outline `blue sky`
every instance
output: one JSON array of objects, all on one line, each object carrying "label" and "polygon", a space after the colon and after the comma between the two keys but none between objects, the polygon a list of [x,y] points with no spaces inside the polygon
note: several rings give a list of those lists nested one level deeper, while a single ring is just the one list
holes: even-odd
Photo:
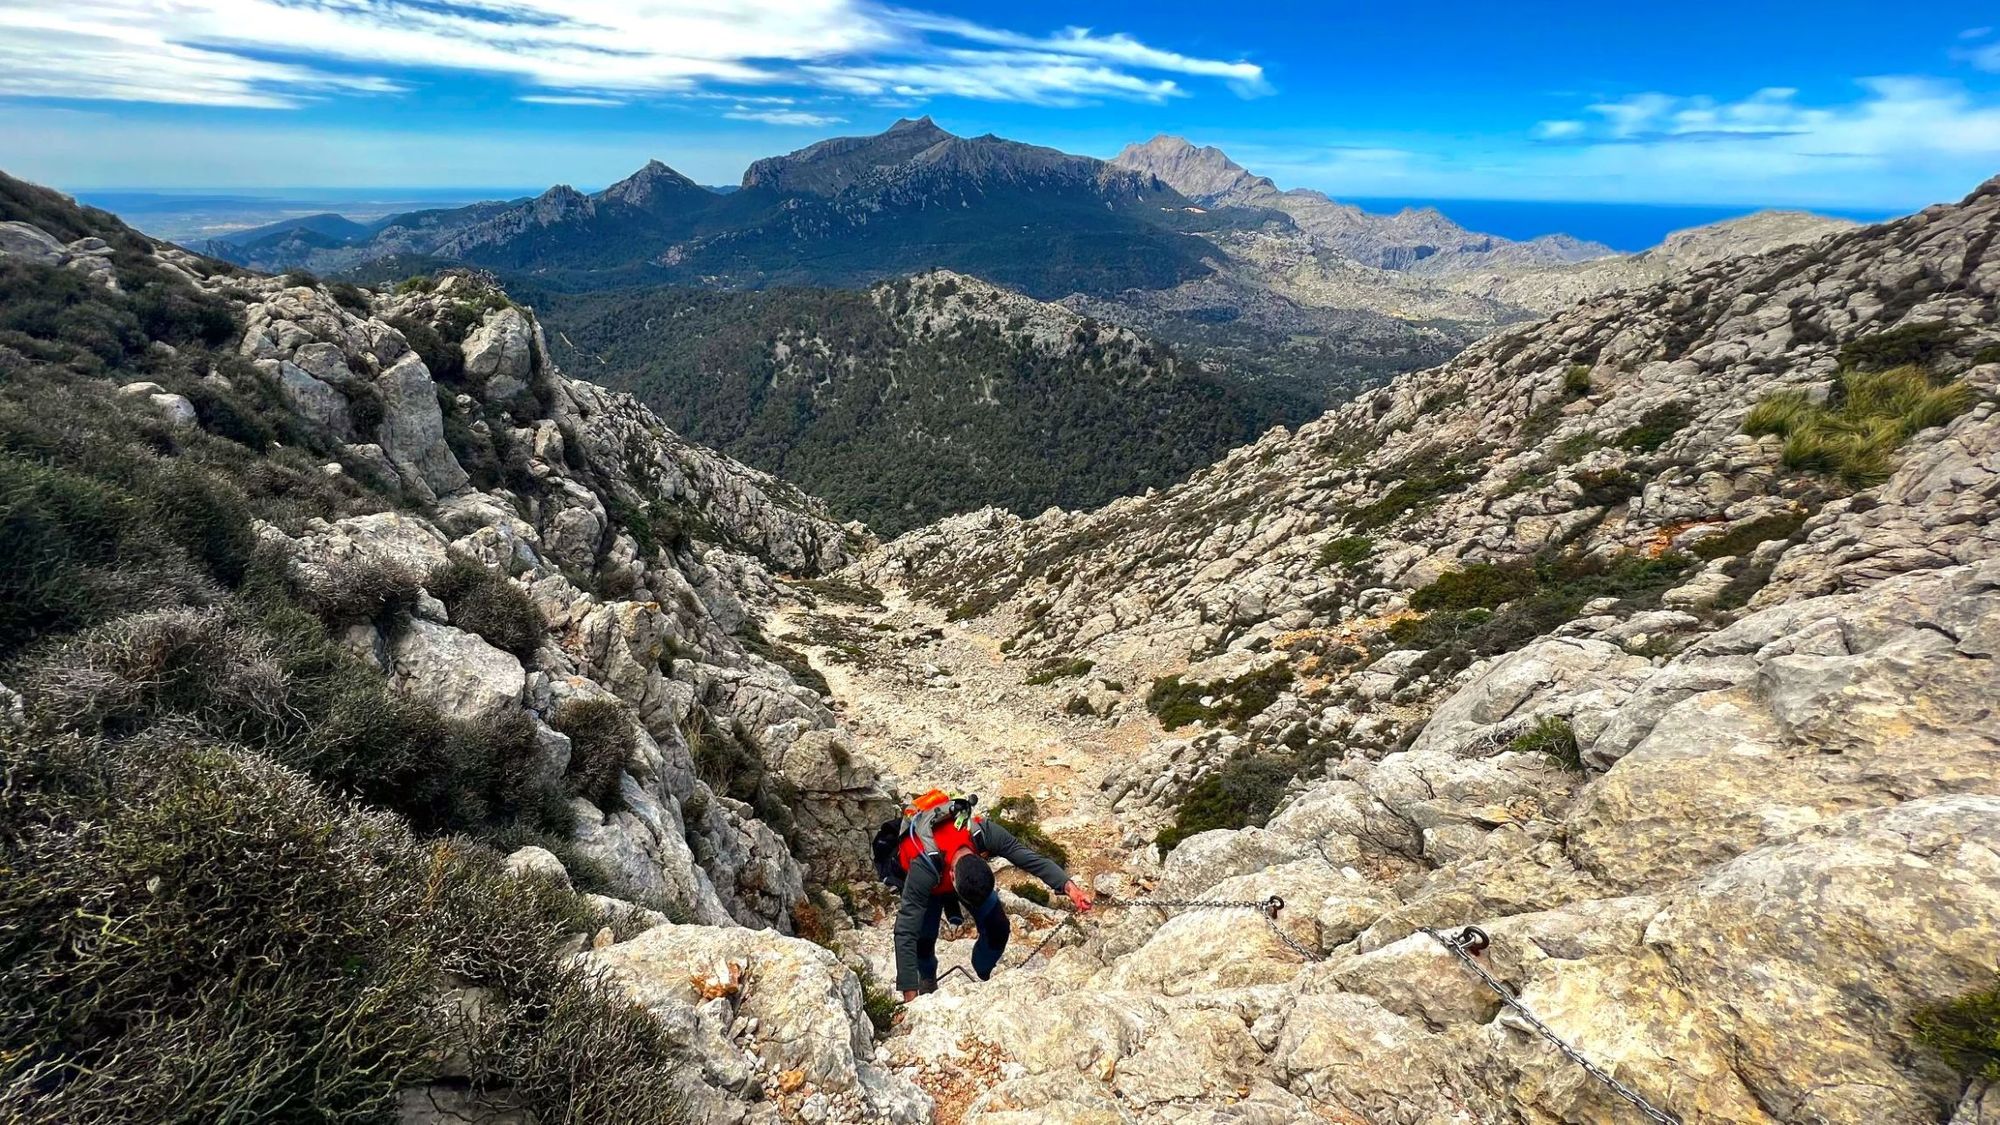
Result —
[{"label": "blue sky", "polygon": [[0,169],[70,189],[160,188],[601,186],[656,156],[704,183],[733,183],[750,160],[835,134],[877,131],[900,116],[928,113],[957,133],[987,132],[1102,156],[1162,131],[1221,146],[1254,171],[1337,195],[1905,208],[1957,197],[2000,169],[2000,6],[1857,3],[1602,4],[1114,3],[774,0],[7,0],[0,4]]}]

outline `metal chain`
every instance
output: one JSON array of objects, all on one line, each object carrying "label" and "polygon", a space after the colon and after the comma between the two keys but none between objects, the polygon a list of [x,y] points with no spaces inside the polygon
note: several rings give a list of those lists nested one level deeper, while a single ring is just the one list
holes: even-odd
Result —
[{"label": "metal chain", "polygon": [[1637,1092],[1599,1067],[1577,1049],[1559,1036],[1528,1009],[1511,990],[1474,959],[1474,953],[1485,948],[1488,940],[1484,932],[1474,927],[1463,927],[1455,937],[1449,938],[1428,926],[1419,930],[1439,942],[1501,998],[1502,1002],[1532,1026],[1541,1036],[1589,1074],[1659,1125],[1681,1125],[1679,1119],[1653,1105]]},{"label": "metal chain", "polygon": [[1111,904],[1121,906],[1149,906],[1157,908],[1206,909],[1248,909],[1262,914],[1273,935],[1283,944],[1309,962],[1322,962],[1325,956],[1310,949],[1295,939],[1279,925],[1278,916],[1284,905],[1284,900],[1276,894],[1265,900],[1217,900],[1123,899],[1107,894],[1100,897]]}]

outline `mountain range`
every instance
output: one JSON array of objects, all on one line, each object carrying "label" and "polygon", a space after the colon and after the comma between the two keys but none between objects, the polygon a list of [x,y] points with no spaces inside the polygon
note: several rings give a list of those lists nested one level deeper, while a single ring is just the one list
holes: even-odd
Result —
[{"label": "mountain range", "polygon": [[1295,425],[1394,374],[1444,361],[1487,332],[1604,291],[1663,279],[1721,258],[1821,236],[1846,224],[1797,213],[1767,213],[1674,235],[1659,248],[1633,256],[1558,234],[1518,242],[1465,229],[1429,207],[1377,215],[1309,190],[1284,191],[1214,149],[1163,135],[1105,161],[989,136],[959,137],[920,117],[871,136],[834,138],[751,164],[735,192],[710,190],[657,160],[595,194],[559,185],[529,199],[403,213],[361,225],[327,213],[247,231],[209,251],[255,268],[337,270],[380,282],[451,263],[488,268],[546,316],[557,356],[603,384],[634,393],[687,435],[806,486],[848,515],[890,532],[991,503],[1028,516],[1052,505],[1080,508],[1167,483],[1274,425]]},{"label": "mountain range", "polygon": [[[267,226],[203,245],[205,252],[255,268],[382,271],[448,262],[480,266],[570,291],[664,284],[753,289],[782,284],[853,287],[933,268],[946,268],[1045,299],[1105,302],[1160,334],[1193,344],[1257,332],[1270,339],[1307,337],[1375,357],[1408,348],[1427,358],[1425,332],[1438,333],[1454,345],[1600,289],[1654,279],[1663,261],[1679,268],[1830,232],[1846,223],[1805,216],[1785,223],[1726,224],[1680,242],[1677,252],[1637,271],[1582,266],[1627,260],[1604,246],[1558,234],[1518,241],[1467,230],[1430,207],[1376,215],[1308,189],[1283,190],[1214,149],[1163,135],[1104,161],[991,136],[959,137],[925,117],[900,121],[878,135],[834,138],[752,164],[735,192],[706,189],[657,160],[594,195],[560,184],[536,197],[393,215],[364,226],[324,214]],[[1521,282],[1554,271],[1560,282]]]},{"label": "mountain range", "polygon": [[[1233,450],[1173,483],[1085,510],[963,512],[883,542],[795,485],[687,440],[636,400],[566,372],[540,315],[482,271],[450,268],[378,289],[246,270],[149,239],[107,215],[0,174],[0,969],[0,1118],[34,1124],[332,1118],[418,1125],[514,1121],[1017,1125],[1024,1121],[1686,1122],[1690,1125],[1984,1125],[2000,1107],[2000,682],[2000,178],[1959,203],[1775,251],[1681,267],[1664,280],[1582,300]],[[793,292],[652,291],[633,333],[736,334],[693,362],[758,422],[757,379],[783,407],[859,411],[931,362],[957,364],[917,392],[1002,399],[986,423],[1012,437],[1039,423],[970,340],[1045,356],[1063,378],[1151,391],[1190,362],[1119,327],[961,275],[931,273],[843,294],[880,316]],[[922,784],[975,793],[1096,900],[1080,915],[1007,868],[995,882],[1018,939],[988,979],[952,972],[898,1000],[893,897],[874,879],[867,840]],[[968,966],[973,937],[955,926],[938,939],[939,968]]]}]

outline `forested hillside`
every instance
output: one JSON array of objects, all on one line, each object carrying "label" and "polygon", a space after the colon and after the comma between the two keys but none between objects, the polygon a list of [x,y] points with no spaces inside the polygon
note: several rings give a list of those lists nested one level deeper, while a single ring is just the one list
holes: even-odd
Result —
[{"label": "forested hillside", "polygon": [[842,513],[890,535],[952,513],[995,504],[1028,516],[1053,505],[1086,506],[1169,483],[1278,424],[1296,424],[1321,410],[1320,401],[1284,383],[1249,384],[1218,368],[1194,364],[1133,333],[957,275],[940,271],[859,292],[793,288],[741,294],[674,288],[582,295],[538,294],[538,305],[556,330],[550,344],[560,362],[595,381],[636,394],[677,430],[803,486]]}]

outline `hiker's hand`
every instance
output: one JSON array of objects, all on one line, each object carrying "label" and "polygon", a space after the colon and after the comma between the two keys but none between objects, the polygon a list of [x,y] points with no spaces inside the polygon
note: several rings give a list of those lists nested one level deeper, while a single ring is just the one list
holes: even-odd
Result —
[{"label": "hiker's hand", "polygon": [[1089,912],[1092,908],[1093,902],[1092,897],[1079,881],[1072,879],[1063,889],[1078,912]]},{"label": "hiker's hand", "polygon": [[917,998],[919,994],[917,990],[905,990],[901,993],[901,997],[904,1003],[912,1002]]}]

